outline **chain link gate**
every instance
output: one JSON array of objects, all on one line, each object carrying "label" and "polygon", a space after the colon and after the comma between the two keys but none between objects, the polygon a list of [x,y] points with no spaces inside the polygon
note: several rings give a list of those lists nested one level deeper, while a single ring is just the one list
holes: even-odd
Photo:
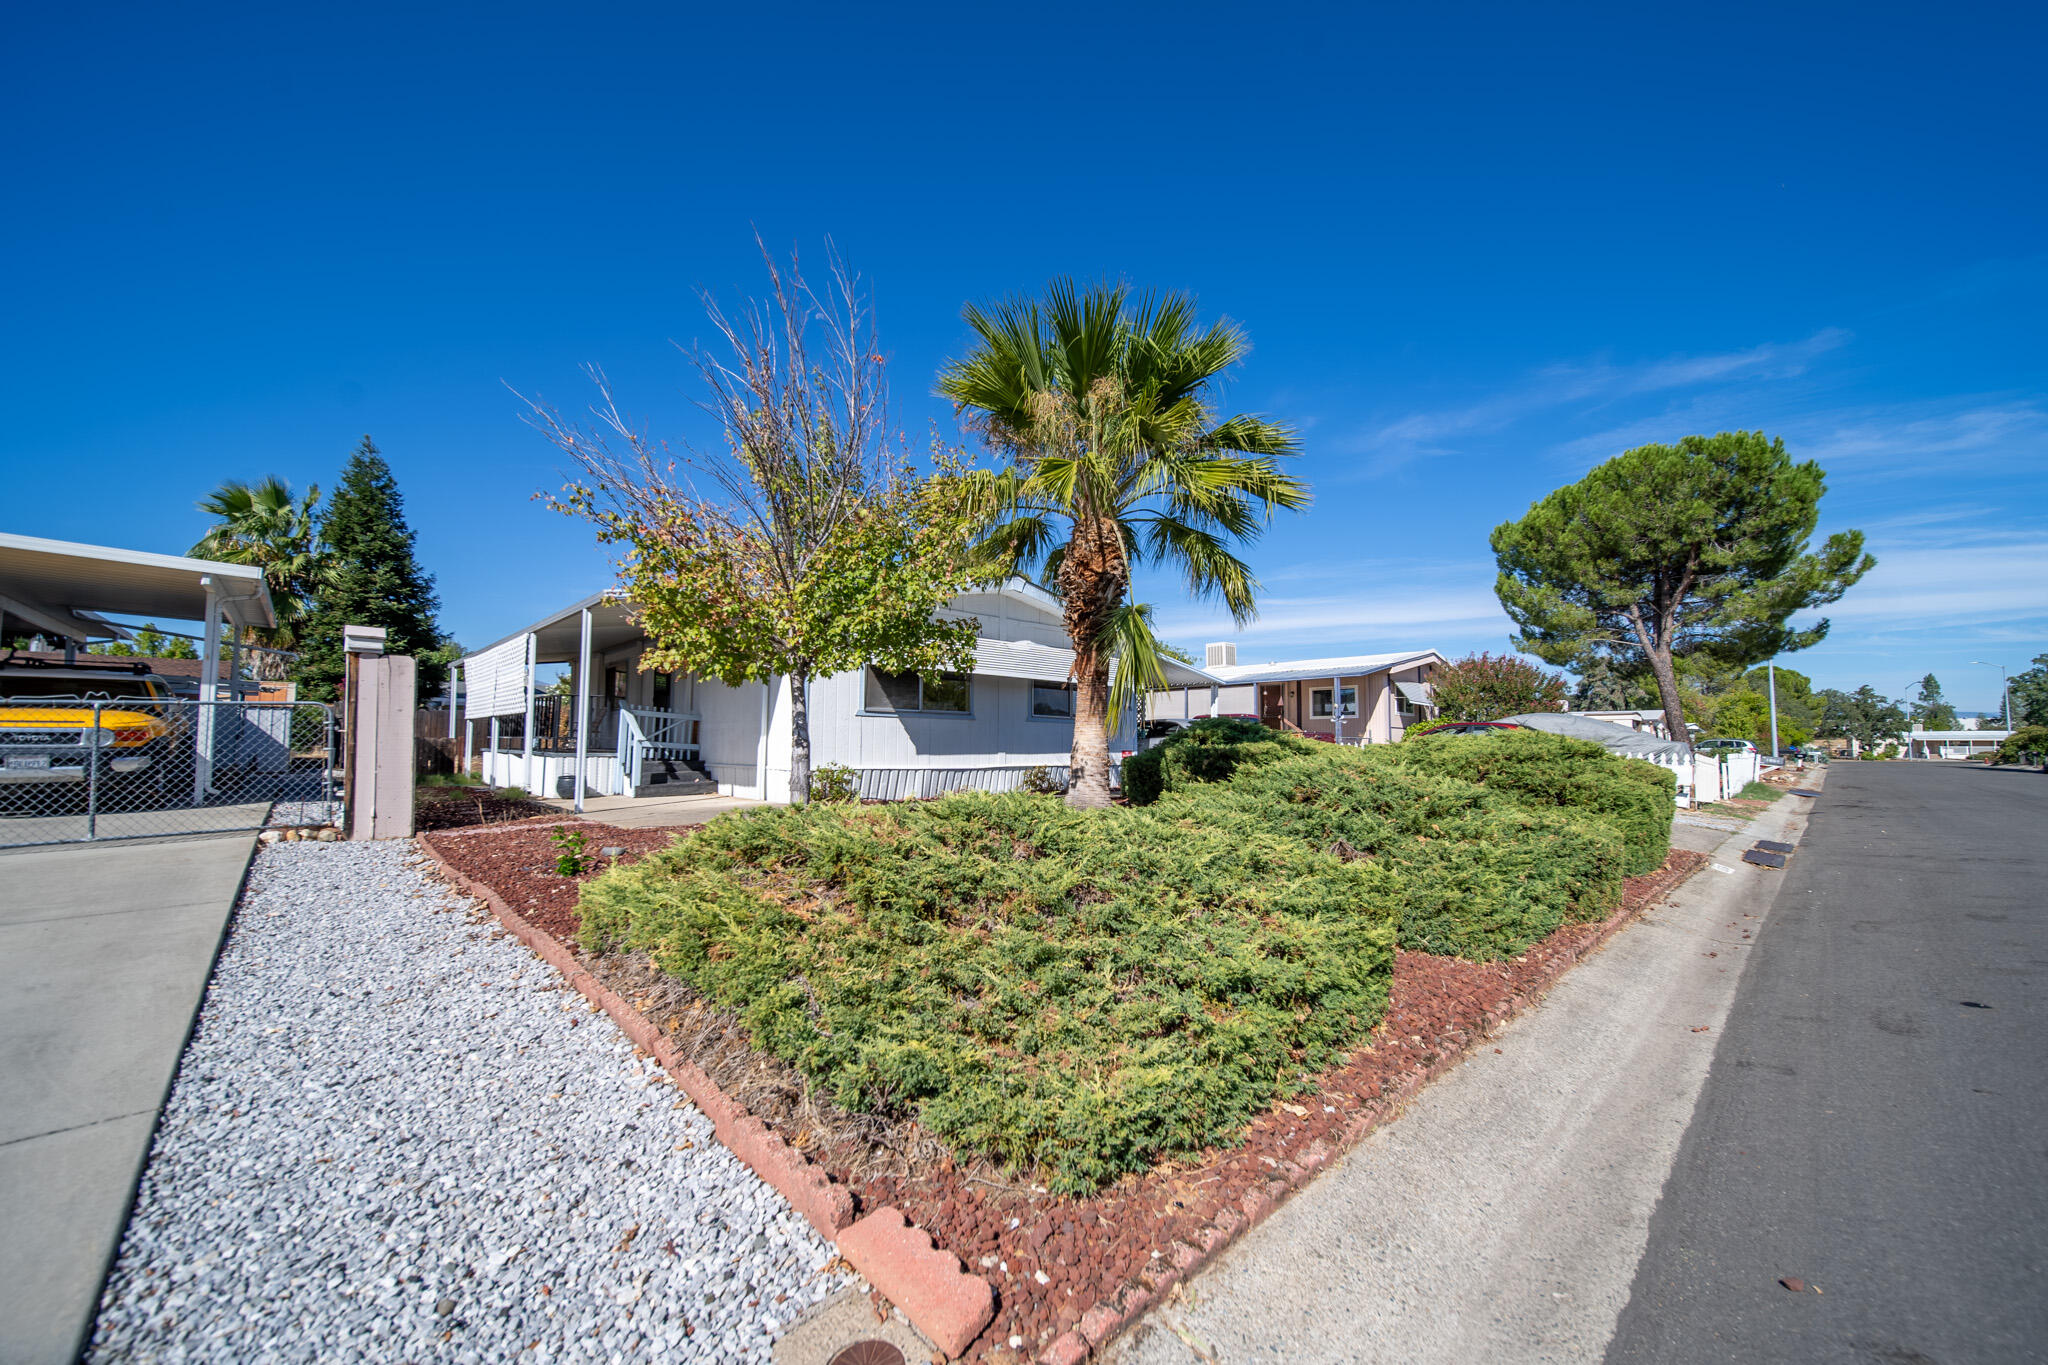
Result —
[{"label": "chain link gate", "polygon": [[342,811],[333,782],[337,759],[333,708],[311,702],[201,701],[141,695],[91,699],[57,695],[0,699],[0,847],[263,829],[339,826]]}]

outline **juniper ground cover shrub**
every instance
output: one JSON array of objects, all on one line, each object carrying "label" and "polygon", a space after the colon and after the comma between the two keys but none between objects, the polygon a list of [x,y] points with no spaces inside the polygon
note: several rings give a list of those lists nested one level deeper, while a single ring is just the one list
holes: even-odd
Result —
[{"label": "juniper ground cover shrub", "polygon": [[1414,771],[1471,782],[1526,806],[1555,808],[1595,816],[1615,826],[1628,848],[1626,875],[1639,875],[1660,868],[1668,855],[1676,789],[1676,773],[1649,762],[1620,758],[1592,742],[1527,730],[1511,730],[1482,735],[1444,735],[1389,750],[1393,760]]},{"label": "juniper ground cover shrub", "polygon": [[1400,900],[1390,869],[1272,827],[1229,827],[1171,810],[1070,811],[1054,796],[966,794],[888,807],[801,807],[725,815],[667,851],[593,881],[583,893],[581,942],[587,950],[645,948],[663,969],[737,1013],[756,1046],[792,1063],[850,1110],[909,1112],[958,1151],[987,1153],[1013,1167],[1040,1169],[1058,1191],[1081,1192],[1167,1156],[1238,1141],[1249,1120],[1367,1035],[1386,1009]]},{"label": "juniper ground cover shrub", "polygon": [[[1191,824],[1276,831],[1381,870],[1377,886],[1401,906],[1401,940],[1409,949],[1491,960],[1519,953],[1567,921],[1596,918],[1617,903],[1624,877],[1661,865],[1667,852],[1675,788],[1671,775],[1649,764],[1617,758],[1594,744],[1536,732],[1512,731],[1496,736],[1447,736],[1411,744],[1350,749],[1307,741],[1244,722],[1205,722],[1153,751],[1158,790],[1149,808]],[[1126,794],[1142,799],[1131,787],[1126,759]]]}]

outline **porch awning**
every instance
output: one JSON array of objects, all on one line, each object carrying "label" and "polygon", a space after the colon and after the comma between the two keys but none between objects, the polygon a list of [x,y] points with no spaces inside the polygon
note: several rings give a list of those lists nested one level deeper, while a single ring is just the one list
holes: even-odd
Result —
[{"label": "porch awning", "polygon": [[[982,675],[1058,683],[1071,681],[1074,655],[1071,649],[1042,645],[1033,642],[982,638],[977,641],[974,673]],[[1174,660],[1162,660],[1168,687],[1212,686],[1216,680],[1207,673]]]},{"label": "porch awning", "polygon": [[976,641],[974,671],[978,675],[1024,679],[1043,682],[1064,682],[1071,679],[1074,651],[1022,641],[1011,641],[983,638]]},{"label": "porch awning", "polygon": [[1395,686],[1405,698],[1413,704],[1421,706],[1434,706],[1433,690],[1430,684],[1423,682],[1413,682],[1396,680]]},{"label": "porch awning", "polygon": [[523,714],[526,706],[527,666],[527,635],[521,633],[462,660],[466,691],[465,715],[474,718]]}]

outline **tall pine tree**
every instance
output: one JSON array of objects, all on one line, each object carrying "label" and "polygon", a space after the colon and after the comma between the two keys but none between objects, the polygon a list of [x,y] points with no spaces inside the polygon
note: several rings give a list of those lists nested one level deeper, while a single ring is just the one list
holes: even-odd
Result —
[{"label": "tall pine tree", "polygon": [[347,624],[381,626],[387,630],[386,653],[411,655],[419,660],[418,689],[425,696],[443,686],[447,665],[435,654],[444,642],[435,618],[439,605],[432,578],[416,563],[414,535],[404,519],[402,497],[387,462],[367,434],[349,461],[320,521],[325,553],[321,580],[303,640],[297,674],[302,698],[335,701],[346,671],[341,632]]}]

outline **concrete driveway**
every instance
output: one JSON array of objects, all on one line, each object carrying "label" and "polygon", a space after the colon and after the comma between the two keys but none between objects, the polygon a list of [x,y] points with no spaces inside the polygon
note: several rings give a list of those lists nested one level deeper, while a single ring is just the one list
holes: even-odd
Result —
[{"label": "concrete driveway", "polygon": [[76,1358],[95,1315],[101,1284],[119,1239],[156,1123],[255,845],[253,833],[137,844],[93,844],[0,852],[0,1207],[7,1211],[0,1246],[0,1360],[10,1365],[61,1365]]}]

